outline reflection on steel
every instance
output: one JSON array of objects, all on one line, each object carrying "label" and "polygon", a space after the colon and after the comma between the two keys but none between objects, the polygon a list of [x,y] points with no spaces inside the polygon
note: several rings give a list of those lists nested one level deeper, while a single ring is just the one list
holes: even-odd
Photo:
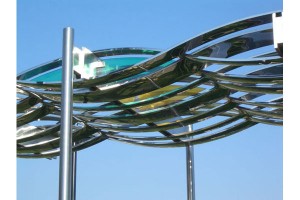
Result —
[{"label": "reflection on steel", "polygon": [[[78,78],[74,80],[73,113],[73,139],[76,144],[72,149],[78,151],[107,140],[107,139],[137,145],[153,147],[184,147],[188,144],[194,145],[212,141],[226,137],[242,131],[259,123],[275,125],[282,125],[283,97],[282,58],[274,48],[272,20],[272,13],[241,20],[206,32],[190,39],[165,51],[140,48],[123,48],[99,50],[92,52],[106,64],[100,75],[87,79]],[[60,105],[61,97],[61,80],[57,78],[61,71],[61,58],[21,73],[17,78],[17,156],[24,158],[51,158],[59,155],[59,146],[61,111]],[[172,134],[170,130],[189,125],[193,125],[194,131]]]}]

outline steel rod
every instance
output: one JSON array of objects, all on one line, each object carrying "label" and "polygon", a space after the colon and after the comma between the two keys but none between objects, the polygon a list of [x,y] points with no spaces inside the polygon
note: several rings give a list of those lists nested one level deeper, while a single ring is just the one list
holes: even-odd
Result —
[{"label": "steel rod", "polygon": [[[76,181],[77,165],[77,152],[75,151],[73,151],[73,157],[72,172],[72,198],[71,198],[72,200],[76,200]],[[75,142],[74,145],[75,147]]]},{"label": "steel rod", "polygon": [[73,46],[74,32],[72,28],[68,27],[63,29],[63,41],[62,64],[62,80],[61,109],[61,118],[60,141],[60,155],[59,178],[59,200],[71,200],[72,186],[72,124],[72,112],[73,96],[73,54],[72,56]]},{"label": "steel rod", "polygon": [[[187,200],[195,200],[195,185],[194,168],[194,149],[192,144],[188,143],[186,146],[186,159],[187,177]],[[191,131],[193,130],[192,125],[191,125],[188,126],[190,132]]]}]

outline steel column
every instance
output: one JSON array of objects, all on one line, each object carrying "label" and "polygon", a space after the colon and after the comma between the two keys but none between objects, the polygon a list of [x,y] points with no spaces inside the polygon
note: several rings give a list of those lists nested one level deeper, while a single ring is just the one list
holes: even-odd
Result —
[{"label": "steel column", "polygon": [[72,158],[72,118],[73,90],[73,53],[72,55],[73,48],[74,32],[72,28],[68,27],[63,29],[63,41],[62,64],[62,75],[61,111],[61,117],[60,140],[60,151],[59,186],[59,200],[71,200],[72,188]]},{"label": "steel column", "polygon": [[[186,159],[187,177],[187,200],[195,200],[195,186],[194,169],[194,149],[192,144],[188,143],[186,146]],[[192,131],[192,125],[188,125],[189,131]]]},{"label": "steel column", "polygon": [[[76,173],[77,169],[77,153],[75,150],[72,155],[73,155],[72,173],[72,198],[70,199],[75,200],[76,200],[76,175],[77,171]],[[75,142],[74,145],[75,147]]]}]

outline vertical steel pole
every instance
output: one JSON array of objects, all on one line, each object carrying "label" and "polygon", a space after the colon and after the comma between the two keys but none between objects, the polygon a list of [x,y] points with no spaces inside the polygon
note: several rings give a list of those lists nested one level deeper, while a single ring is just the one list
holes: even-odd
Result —
[{"label": "vertical steel pole", "polygon": [[[70,199],[75,200],[76,200],[76,179],[77,163],[77,153],[75,150],[73,153],[73,157],[72,172],[73,172],[72,177],[72,198]],[[74,145],[75,147],[75,142]]]},{"label": "vertical steel pole", "polygon": [[72,28],[68,27],[63,29],[63,41],[62,64],[62,82],[61,105],[61,118],[60,141],[60,157],[59,180],[59,200],[71,200],[72,182],[72,124],[72,120],[73,88],[73,54],[72,56],[73,46],[74,32]]},{"label": "vertical steel pole", "polygon": [[[186,158],[187,176],[187,200],[195,200],[195,186],[194,169],[194,149],[192,144],[188,143],[186,146]],[[192,130],[192,125],[189,125],[188,127],[190,133]]]}]

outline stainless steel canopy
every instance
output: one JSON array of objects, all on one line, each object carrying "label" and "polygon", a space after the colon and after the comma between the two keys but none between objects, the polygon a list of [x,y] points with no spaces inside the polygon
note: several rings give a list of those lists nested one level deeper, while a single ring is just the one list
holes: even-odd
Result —
[{"label": "stainless steel canopy", "polygon": [[[199,144],[212,141],[226,137],[244,130],[259,123],[282,125],[283,97],[283,72],[282,56],[274,48],[272,17],[272,13],[234,22],[199,35],[165,51],[141,48],[123,48],[99,50],[92,52],[106,63],[105,69],[101,75],[90,79],[74,79],[73,114],[73,141],[77,143],[72,149],[78,151],[99,143],[108,139],[138,145],[156,147],[184,147],[188,144]],[[29,70],[17,76],[17,156],[24,158],[51,158],[59,155],[61,79],[61,58]],[[193,130],[174,134],[170,130],[186,126],[193,124]]]}]

